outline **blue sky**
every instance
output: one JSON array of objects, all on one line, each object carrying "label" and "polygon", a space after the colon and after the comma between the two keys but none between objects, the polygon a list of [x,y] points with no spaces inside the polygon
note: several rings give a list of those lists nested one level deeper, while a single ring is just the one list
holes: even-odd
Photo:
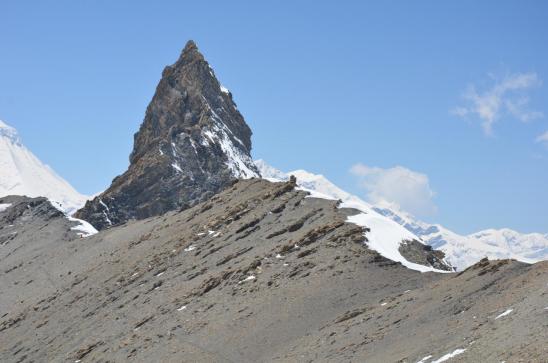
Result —
[{"label": "blue sky", "polygon": [[391,199],[429,221],[440,223],[463,234],[482,229],[508,227],[524,232],[548,232],[548,141],[542,141],[541,135],[548,130],[548,21],[548,5],[542,1],[414,1],[330,1],[229,2],[225,1],[41,1],[7,0],[0,3],[0,118],[18,129],[27,146],[84,194],[102,190],[127,167],[133,133],[138,129],[164,66],[175,62],[187,39],[194,39],[224,85],[231,90],[239,107],[253,131],[254,158],[262,158],[282,170],[303,169],[323,174],[343,188],[370,199]]}]

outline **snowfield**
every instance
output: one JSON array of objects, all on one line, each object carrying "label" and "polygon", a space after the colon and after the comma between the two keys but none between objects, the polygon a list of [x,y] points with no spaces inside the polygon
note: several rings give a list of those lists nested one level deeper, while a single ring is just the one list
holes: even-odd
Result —
[{"label": "snowfield", "polygon": [[271,181],[281,181],[288,180],[289,175],[294,175],[301,189],[308,191],[314,196],[344,201],[342,207],[357,209],[365,213],[348,218],[354,223],[369,227],[372,231],[366,235],[369,240],[369,247],[379,252],[383,256],[399,262],[410,268],[422,270],[402,257],[397,248],[402,240],[415,239],[445,253],[447,262],[460,271],[474,264],[485,257],[492,259],[505,259],[510,258],[528,263],[532,263],[548,259],[548,236],[537,233],[529,234],[524,234],[508,229],[496,230],[492,229],[479,232],[466,236],[462,236],[447,229],[440,225],[433,225],[422,222],[406,212],[400,210],[398,206],[387,203],[373,206],[357,197],[340,189],[323,176],[301,170],[285,173],[269,165],[264,160],[257,160],[255,163],[264,179]]},{"label": "snowfield", "polygon": [[490,229],[467,235],[460,235],[438,224],[430,224],[420,221],[413,216],[401,210],[396,205],[386,204],[374,206],[376,211],[385,216],[392,219],[417,235],[426,243],[436,249],[441,250],[446,254],[446,259],[459,270],[463,270],[485,257],[492,259],[505,259],[510,258],[529,263],[533,263],[548,259],[548,235],[543,235],[538,233],[524,234],[508,229]]}]

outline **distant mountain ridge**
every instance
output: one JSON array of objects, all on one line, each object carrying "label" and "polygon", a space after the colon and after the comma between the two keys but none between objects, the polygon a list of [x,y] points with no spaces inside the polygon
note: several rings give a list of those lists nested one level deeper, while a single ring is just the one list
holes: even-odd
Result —
[{"label": "distant mountain ridge", "polygon": [[19,195],[31,197],[45,197],[52,201],[65,212],[70,215],[85,204],[88,197],[79,193],[66,181],[62,178],[49,167],[43,163],[28,149],[23,144],[21,139],[18,134],[16,129],[0,120],[0,197],[11,195]]},{"label": "distant mountain ridge", "polygon": [[313,190],[337,199],[354,198],[370,206],[371,209],[397,223],[435,249],[443,251],[448,262],[459,270],[463,270],[485,257],[492,259],[499,259],[512,258],[523,262],[532,263],[548,259],[548,235],[538,233],[524,234],[508,229],[497,230],[493,229],[482,231],[466,236],[459,235],[440,225],[433,225],[420,221],[410,214],[400,210],[395,206],[387,204],[383,205],[371,205],[354,196],[340,189],[323,176],[314,174],[301,170],[285,173],[269,165],[263,159],[255,162],[263,177],[270,180],[286,180],[289,175],[296,175],[299,184],[307,189]]},{"label": "distant mountain ridge", "polygon": [[[410,269],[423,272],[434,271],[439,272],[450,271],[454,268],[444,259],[443,253],[429,250],[430,246],[425,246],[419,237],[391,219],[384,216],[375,211],[371,205],[339,188],[321,175],[316,175],[303,170],[296,170],[286,174],[269,165],[262,160],[257,160],[255,163],[264,179],[275,182],[288,180],[290,175],[296,176],[298,188],[308,192],[314,197],[325,199],[340,200],[339,208],[346,208],[355,209],[362,212],[348,218],[348,222],[356,224],[366,229],[367,246],[374,250],[384,257],[393,261],[398,262]],[[428,257],[424,260],[425,252]],[[423,257],[417,259],[419,255]]]},{"label": "distant mountain ridge", "polygon": [[460,235],[440,225],[422,222],[413,216],[394,207],[391,209],[384,206],[374,206],[376,211],[392,219],[417,235],[434,248],[444,251],[453,265],[460,269],[465,268],[485,257],[492,259],[499,259],[512,258],[523,262],[532,263],[548,259],[548,235],[538,233],[524,234],[508,229],[489,229],[468,235]]}]

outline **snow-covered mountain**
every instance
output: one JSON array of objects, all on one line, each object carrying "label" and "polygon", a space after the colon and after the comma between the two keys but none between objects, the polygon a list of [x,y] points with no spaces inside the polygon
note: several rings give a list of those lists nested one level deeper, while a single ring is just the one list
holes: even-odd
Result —
[{"label": "snow-covered mountain", "polygon": [[48,166],[44,164],[28,149],[23,145],[17,131],[12,127],[1,121],[0,122],[0,197],[11,195],[19,195],[31,197],[45,197],[52,201],[54,205],[70,215],[85,204],[88,197],[77,192],[71,185],[58,175]]},{"label": "snow-covered mountain", "polygon": [[401,246],[407,241],[414,241],[423,242],[420,238],[391,219],[384,216],[375,211],[372,206],[359,198],[346,192],[335,185],[321,175],[316,175],[303,170],[298,170],[288,173],[284,173],[277,169],[272,167],[262,160],[256,160],[255,164],[264,179],[275,182],[287,180],[291,174],[296,177],[299,189],[309,192],[312,197],[342,201],[340,208],[355,208],[363,213],[349,217],[348,221],[369,229],[366,235],[369,247],[389,259],[398,262],[411,269],[423,272],[433,271],[440,272],[446,272],[433,267],[411,262],[402,255]]},{"label": "snow-covered mountain", "polygon": [[512,258],[524,262],[532,263],[548,259],[548,234],[543,235],[538,233],[524,234],[508,229],[490,229],[467,235],[460,235],[438,224],[429,224],[421,221],[410,214],[400,210],[394,205],[380,205],[374,207],[376,211],[392,219],[417,235],[434,248],[445,252],[449,261],[460,270],[470,266],[484,257],[492,259],[499,259]]},{"label": "snow-covered mountain", "polygon": [[[377,205],[373,206],[350,194],[340,189],[323,176],[314,174],[301,170],[285,173],[274,168],[262,160],[257,160],[256,164],[263,178],[274,181],[287,179],[289,175],[295,175],[299,185],[306,189],[314,191],[342,201],[353,201],[397,223],[413,235],[419,237],[425,243],[445,253],[447,261],[458,270],[462,270],[484,258],[497,259],[512,258],[521,261],[531,263],[548,259],[548,234],[524,234],[508,229],[495,230],[491,229],[464,236],[451,231],[443,226],[430,224],[420,221],[410,214],[400,210],[397,206],[389,204]],[[375,229],[371,225],[372,233]]]}]

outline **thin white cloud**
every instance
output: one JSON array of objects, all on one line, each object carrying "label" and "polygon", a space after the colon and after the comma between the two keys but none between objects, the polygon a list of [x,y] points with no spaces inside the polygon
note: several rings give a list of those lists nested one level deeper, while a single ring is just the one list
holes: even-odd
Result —
[{"label": "thin white cloud", "polygon": [[501,79],[491,75],[493,81],[492,85],[483,91],[479,91],[475,85],[470,85],[464,93],[463,98],[466,104],[452,109],[451,113],[462,118],[473,117],[477,117],[481,120],[483,129],[487,135],[492,134],[494,124],[501,118],[505,116],[511,116],[523,122],[527,122],[543,117],[543,113],[529,109],[529,98],[526,93],[533,88],[541,86],[542,82],[536,73],[531,72],[529,73],[519,73],[507,75]]},{"label": "thin white cloud", "polygon": [[370,167],[361,163],[353,165],[350,172],[358,178],[359,184],[366,192],[368,201],[374,204],[390,203],[395,204],[404,210],[420,217],[429,216],[437,212],[437,208],[433,201],[435,193],[431,188],[429,183],[429,179],[427,175],[399,166],[385,169],[377,167]]},{"label": "thin white cloud", "polygon": [[541,143],[548,147],[548,131],[545,132],[537,137],[536,140],[537,143]]}]

